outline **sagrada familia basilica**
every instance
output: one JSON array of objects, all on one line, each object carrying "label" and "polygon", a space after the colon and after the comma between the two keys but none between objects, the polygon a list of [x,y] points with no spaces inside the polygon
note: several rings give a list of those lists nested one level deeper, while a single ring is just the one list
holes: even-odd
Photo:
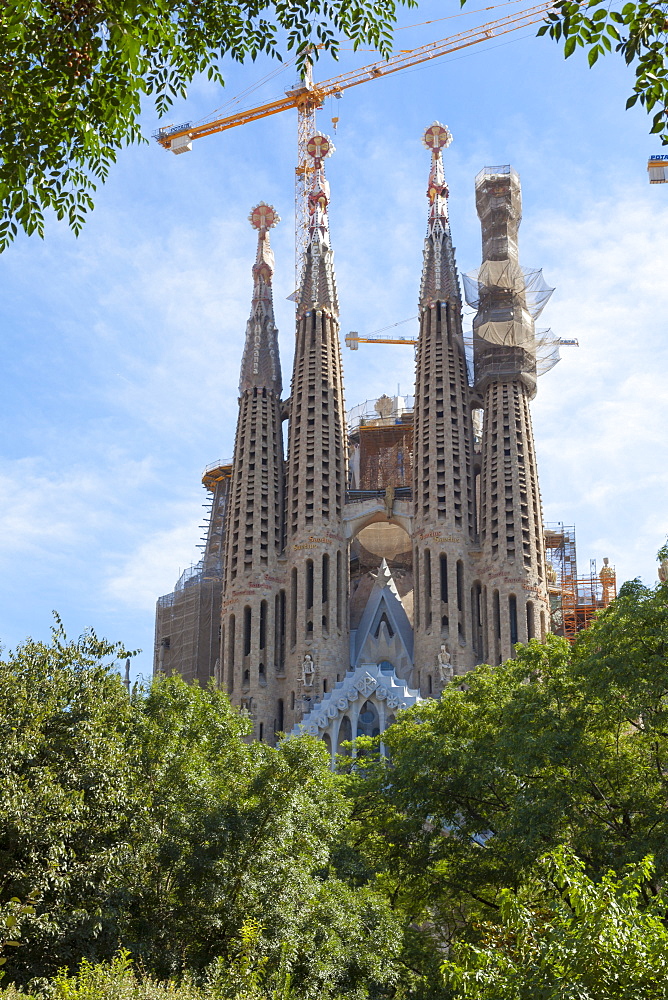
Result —
[{"label": "sagrada familia basilica", "polygon": [[476,204],[482,230],[482,264],[465,282],[467,301],[474,306],[472,366],[468,361],[462,322],[462,294],[452,243],[442,153],[452,139],[447,129],[436,122],[423,135],[432,160],[428,184],[428,219],[420,284],[414,398],[382,396],[368,412],[363,407],[346,414],[339,333],[339,308],[328,217],[330,194],[323,165],[332,145],[324,135],[313,135],[308,147],[314,163],[309,195],[309,236],[297,302],[295,354],[290,391],[284,394],[272,297],[273,258],[269,232],[278,220],[273,207],[260,203],[249,217],[258,235],[251,308],[241,366],[238,420],[232,461],[210,466],[203,480],[213,500],[202,562],[157,606],[155,669],[205,683],[212,677],[253,720],[255,739],[274,742],[278,733],[307,731],[323,739],[333,755],[356,734],[381,734],[401,708],[438,694],[481,662],[498,663],[512,656],[515,643],[544,637],[550,626],[549,585],[530,404],[536,392],[537,358],[534,320],[551,292],[519,264],[520,180],[510,166],[484,168],[476,178]]}]

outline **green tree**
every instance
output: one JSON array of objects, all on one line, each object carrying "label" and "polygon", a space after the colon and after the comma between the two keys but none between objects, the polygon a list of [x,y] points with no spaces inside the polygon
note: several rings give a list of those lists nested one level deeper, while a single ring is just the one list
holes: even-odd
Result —
[{"label": "green tree", "polygon": [[129,823],[130,772],[126,750],[126,735],[131,722],[131,708],[119,676],[110,669],[109,663],[128,654],[119,646],[103,641],[90,631],[74,642],[68,641],[58,621],[50,645],[30,640],[0,664],[0,886],[0,915],[15,921],[11,932],[21,934],[20,943],[4,967],[14,975],[29,968],[31,975],[40,975],[70,960],[78,961],[84,939],[102,954],[115,945],[114,926],[104,909],[109,886],[123,864],[117,846],[124,841]]},{"label": "green tree", "polygon": [[651,858],[645,859],[620,876],[609,870],[596,882],[586,876],[583,863],[567,851],[557,850],[542,860],[518,892],[506,890],[500,895],[500,922],[482,926],[480,944],[459,943],[443,966],[444,979],[453,989],[454,997],[475,1000],[592,1000],[664,1000],[668,995],[668,932],[665,925],[666,899],[658,896],[648,908],[643,902],[643,886],[653,879]]},{"label": "green tree", "polygon": [[468,675],[461,689],[450,684],[439,702],[424,702],[402,716],[383,738],[393,762],[367,759],[366,776],[355,772],[347,778],[354,805],[350,827],[349,869],[359,871],[361,884],[382,884],[405,929],[403,961],[422,976],[429,996],[438,954],[482,920],[498,920],[505,890],[517,891],[538,859],[547,851],[566,844],[583,860],[589,877],[597,878],[609,869],[620,872],[652,853],[656,870],[640,887],[644,903],[650,903],[668,869],[668,815],[666,811],[668,762],[668,585],[645,589],[637,581],[623,586],[619,597],[572,648],[564,640],[550,636],[545,646],[534,640],[518,651],[515,659],[497,667],[482,666]]},{"label": "green tree", "polygon": [[634,0],[614,8],[608,3],[596,0],[583,4],[573,0],[558,0],[548,14],[548,23],[539,29],[538,35],[549,33],[552,38],[564,42],[564,56],[569,57],[579,48],[586,49],[590,68],[602,56],[614,49],[635,72],[635,81],[633,91],[626,104],[628,108],[639,102],[650,112],[657,108],[653,116],[651,132],[659,135],[664,144],[668,144],[668,4],[659,0]]},{"label": "green tree", "polygon": [[245,61],[265,52],[280,58],[282,52],[295,51],[300,66],[308,49],[316,55],[319,47],[336,55],[341,35],[358,45],[371,44],[388,54],[397,3],[414,4],[412,0],[170,0],[5,0],[0,11],[0,252],[19,231],[44,235],[44,211],[50,209],[79,233],[97,183],[105,179],[122,146],[140,140],[139,115],[144,97],[152,102],[158,115],[164,115],[176,96],[185,96],[188,84],[200,72],[223,85],[223,58]]},{"label": "green tree", "polygon": [[350,806],[329,767],[329,757],[322,743],[310,738],[290,739],[273,748],[259,742],[247,743],[248,722],[231,708],[226,696],[216,689],[191,687],[174,677],[155,683],[140,705],[136,733],[137,783],[146,804],[122,907],[121,940],[144,965],[162,975],[205,969],[217,958],[227,967],[236,955],[243,929],[251,923],[261,929],[257,949],[272,976],[287,962],[292,979],[305,997],[327,995],[328,990],[344,989],[350,997],[366,996],[366,983],[393,980],[392,954],[399,948],[399,931],[382,895],[369,888],[356,889],[337,876],[331,864],[331,854],[347,823]]},{"label": "green tree", "polygon": [[18,940],[7,948],[7,977],[16,984],[51,977],[63,966],[73,974],[82,959],[95,966],[123,948],[148,972],[161,977],[205,974],[215,961],[224,970],[237,967],[250,927],[257,930],[249,972],[266,991],[292,982],[300,1000],[333,996],[339,991],[359,1000],[392,985],[402,931],[383,894],[370,886],[356,887],[337,874],[331,856],[347,825],[350,805],[331,770],[324,745],[311,737],[287,741],[275,748],[248,741],[249,720],[232,708],[222,690],[187,685],[177,677],[164,678],[128,697],[112,662],[126,652],[89,634],[69,643],[58,624],[50,645],[28,641],[0,665],[0,733],[5,751],[0,757],[0,939]]}]

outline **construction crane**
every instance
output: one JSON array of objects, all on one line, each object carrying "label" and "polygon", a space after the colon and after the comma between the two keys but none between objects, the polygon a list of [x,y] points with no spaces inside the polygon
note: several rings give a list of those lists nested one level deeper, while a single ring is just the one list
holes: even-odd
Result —
[{"label": "construction crane", "polygon": [[312,161],[306,150],[307,141],[316,131],[316,111],[322,108],[326,97],[341,98],[344,90],[372,80],[382,78],[405,69],[540,22],[553,4],[550,0],[467,31],[408,50],[402,50],[386,60],[378,61],[318,83],[313,83],[311,62],[306,63],[304,80],[301,85],[287,91],[283,98],[224,117],[193,125],[189,122],[158,129],[153,136],[164,148],[178,154],[192,150],[192,141],[294,108],[298,110],[298,160],[296,170],[295,206],[296,228],[296,264],[298,272],[305,251],[308,231],[308,209],[307,205],[308,175],[312,169]]},{"label": "construction crane", "polygon": [[[536,344],[536,351],[537,371],[539,375],[549,371],[561,359],[557,350],[561,347],[579,347],[579,341],[575,339],[556,338],[549,331],[537,331]],[[351,331],[345,338],[346,346],[351,350],[359,350],[359,343],[391,345],[410,345],[416,348],[419,340],[415,337],[400,338],[377,336],[391,327],[387,327],[380,330],[374,331],[368,336],[361,336],[355,331]],[[464,344],[470,351],[473,347],[473,333],[464,335]],[[409,319],[392,325],[397,326]]]},{"label": "construction crane", "polygon": [[359,336],[357,332],[352,332],[345,337],[345,342],[347,347],[352,350],[358,350],[359,343],[383,344],[416,345],[418,342],[417,338],[399,338],[377,337],[365,337]]}]

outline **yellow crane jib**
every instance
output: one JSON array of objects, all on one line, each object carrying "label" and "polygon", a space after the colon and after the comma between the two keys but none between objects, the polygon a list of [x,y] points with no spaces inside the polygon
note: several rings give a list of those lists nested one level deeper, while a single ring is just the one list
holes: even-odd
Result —
[{"label": "yellow crane jib", "polygon": [[178,154],[193,149],[191,141],[293,108],[320,108],[327,97],[341,97],[343,90],[405,69],[479,43],[490,38],[508,33],[541,21],[553,4],[550,0],[473,29],[408,50],[402,50],[391,57],[323,81],[288,91],[283,98],[221,118],[193,126],[188,123],[158,129],[153,136],[164,148]]},{"label": "yellow crane jib", "polygon": [[357,332],[353,331],[345,337],[345,342],[347,347],[352,350],[358,350],[359,343],[386,344],[411,345],[417,345],[417,338],[399,338],[377,337],[360,337]]}]

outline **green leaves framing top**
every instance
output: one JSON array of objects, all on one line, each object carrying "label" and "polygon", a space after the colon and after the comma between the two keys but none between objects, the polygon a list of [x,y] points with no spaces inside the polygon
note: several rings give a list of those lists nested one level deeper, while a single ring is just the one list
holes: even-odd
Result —
[{"label": "green leaves framing top", "polygon": [[[266,52],[280,59],[282,51],[296,50],[300,65],[310,44],[336,54],[341,34],[357,45],[374,44],[383,55],[389,53],[397,0],[171,0],[6,0],[0,11],[0,252],[22,230],[43,235],[45,210],[51,209],[78,234],[90,209],[97,182],[105,180],[121,146],[140,140],[138,121],[142,97],[150,96],[159,115],[166,111],[175,97],[185,97],[186,87],[196,74],[206,71],[210,79],[223,83],[221,60],[226,55],[240,62]],[[398,0],[410,7],[414,0]]]},{"label": "green leaves framing top", "polygon": [[620,53],[628,65],[633,66],[635,71],[635,83],[633,91],[626,104],[627,109],[639,102],[650,112],[657,108],[653,116],[651,132],[659,135],[664,144],[668,144],[668,66],[665,59],[668,49],[668,4],[654,0],[626,3],[619,9],[611,9],[611,5],[595,0],[583,4],[570,0],[559,0],[548,14],[549,22],[539,29],[538,35],[548,33],[557,41],[564,40],[564,56],[569,57],[579,46],[587,50],[589,65],[593,66],[600,56],[613,50]]}]

